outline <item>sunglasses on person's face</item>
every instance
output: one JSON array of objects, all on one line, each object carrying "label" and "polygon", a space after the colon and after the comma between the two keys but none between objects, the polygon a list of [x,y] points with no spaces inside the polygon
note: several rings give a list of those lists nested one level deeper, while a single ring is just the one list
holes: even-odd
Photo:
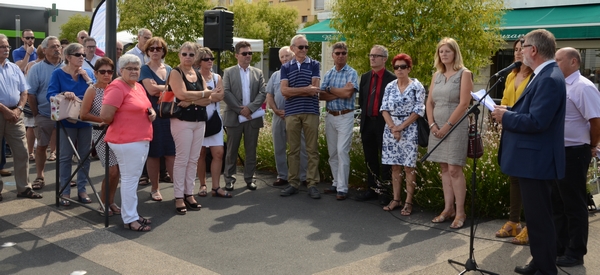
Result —
[{"label": "sunglasses on person's face", "polygon": [[72,56],[79,57],[83,57],[86,55],[83,53],[74,53],[69,55],[71,55]]},{"label": "sunglasses on person's face", "polygon": [[193,53],[184,53],[186,52],[180,54],[184,57],[187,57],[189,54],[189,57],[193,57],[196,55]]},{"label": "sunglasses on person's face", "polygon": [[402,65],[395,65],[393,66],[394,70],[403,70],[409,68],[409,66],[404,64]]},{"label": "sunglasses on person's face", "polygon": [[253,54],[253,52],[249,51],[250,52],[245,52],[239,53],[243,56],[248,56],[248,55],[252,56]]},{"label": "sunglasses on person's face", "polygon": [[335,52],[333,53],[337,56],[341,55],[346,56],[347,54],[347,52]]},{"label": "sunglasses on person's face", "polygon": [[24,39],[28,40],[32,40],[36,38],[32,36],[28,37],[24,37]]},{"label": "sunglasses on person's face", "polygon": [[149,51],[151,52],[155,52],[155,51],[159,52],[163,50],[163,47],[155,47],[151,46],[150,48],[149,46]]},{"label": "sunglasses on person's face", "polygon": [[213,61],[216,59],[213,57],[209,57],[211,58],[202,58],[201,61],[206,61],[204,62]]},{"label": "sunglasses on person's face", "polygon": [[304,49],[308,50],[309,48],[309,46],[307,45],[301,45],[296,47],[300,50],[304,50]]},{"label": "sunglasses on person's face", "polygon": [[124,69],[128,71],[132,71],[133,72],[138,71],[141,69],[138,67],[125,67]]},{"label": "sunglasses on person's face", "polygon": [[111,75],[115,72],[112,70],[98,70],[97,72],[101,75],[107,74]]}]

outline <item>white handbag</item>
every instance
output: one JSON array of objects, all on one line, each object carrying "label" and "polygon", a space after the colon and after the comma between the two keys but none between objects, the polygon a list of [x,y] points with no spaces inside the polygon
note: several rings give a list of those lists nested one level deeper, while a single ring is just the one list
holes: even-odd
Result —
[{"label": "white handbag", "polygon": [[67,118],[70,122],[75,123],[74,119],[75,120],[79,119],[80,111],[82,103],[82,100],[76,97],[75,99],[71,100],[66,99],[63,93],[62,93],[50,98],[51,110],[51,119],[55,121],[59,121]]}]

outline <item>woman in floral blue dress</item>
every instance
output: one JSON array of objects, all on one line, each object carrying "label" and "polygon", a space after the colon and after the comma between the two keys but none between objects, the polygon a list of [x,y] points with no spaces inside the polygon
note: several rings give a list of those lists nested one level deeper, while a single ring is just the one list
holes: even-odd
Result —
[{"label": "woman in floral blue dress", "polygon": [[401,215],[408,216],[412,213],[412,199],[416,184],[416,175],[415,171],[417,156],[417,145],[418,135],[416,119],[424,115],[425,107],[424,103],[426,91],[421,83],[416,79],[408,78],[412,67],[412,58],[406,54],[399,54],[393,58],[392,63],[397,80],[392,81],[386,86],[380,109],[387,126],[384,130],[382,152],[382,163],[392,165],[392,176],[393,200],[382,209],[390,211],[401,205],[402,171],[404,171],[404,178],[406,185],[407,194],[404,207],[401,211]]}]

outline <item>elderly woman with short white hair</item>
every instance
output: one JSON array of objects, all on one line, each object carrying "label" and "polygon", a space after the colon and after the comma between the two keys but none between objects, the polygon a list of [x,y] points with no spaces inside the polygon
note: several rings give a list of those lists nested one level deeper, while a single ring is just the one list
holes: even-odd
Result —
[{"label": "elderly woman with short white hair", "polygon": [[113,81],[106,88],[100,116],[103,122],[110,125],[104,138],[116,156],[120,170],[121,180],[121,198],[122,202],[121,211],[122,218],[126,228],[135,231],[150,231],[150,221],[138,215],[137,208],[137,189],[138,181],[147,158],[149,147],[149,143],[152,138],[152,121],[156,118],[156,114],[152,108],[143,86],[137,82],[139,78],[141,62],[137,56],[130,54],[124,54],[119,60],[119,65],[121,76]]}]

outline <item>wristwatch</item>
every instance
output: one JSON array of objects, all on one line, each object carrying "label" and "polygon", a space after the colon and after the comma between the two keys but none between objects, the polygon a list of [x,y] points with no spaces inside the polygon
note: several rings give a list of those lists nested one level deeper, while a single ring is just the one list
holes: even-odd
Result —
[{"label": "wristwatch", "polygon": [[22,106],[17,106],[17,107],[22,113],[24,111],[24,107]]}]

